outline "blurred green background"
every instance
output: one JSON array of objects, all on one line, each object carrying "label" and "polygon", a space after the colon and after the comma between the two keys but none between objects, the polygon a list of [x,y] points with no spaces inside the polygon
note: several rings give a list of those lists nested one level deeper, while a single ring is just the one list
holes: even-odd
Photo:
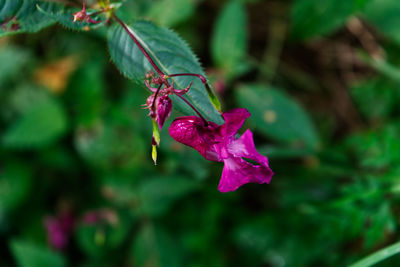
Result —
[{"label": "blurred green background", "polygon": [[[124,78],[110,60],[104,28],[78,32],[56,25],[31,34],[0,37],[0,266],[273,266],[346,266],[375,251],[399,240],[400,198],[400,0],[298,0],[290,1],[268,0],[227,1],[207,0],[127,0],[117,13],[128,22],[141,18],[171,28],[187,41],[199,58],[226,111],[235,107],[245,107],[253,114],[242,129],[250,128],[255,134],[256,147],[269,158],[271,167],[275,174],[269,185],[245,185],[233,193],[222,194],[217,189],[223,164],[206,161],[193,150],[175,142],[168,136],[167,125],[163,129],[158,165],[154,166],[151,159],[151,120],[141,107],[149,94],[143,87]],[[400,256],[381,261],[380,266],[397,266]],[[175,110],[169,123],[180,113]],[[0,12],[7,1],[0,1]]]}]

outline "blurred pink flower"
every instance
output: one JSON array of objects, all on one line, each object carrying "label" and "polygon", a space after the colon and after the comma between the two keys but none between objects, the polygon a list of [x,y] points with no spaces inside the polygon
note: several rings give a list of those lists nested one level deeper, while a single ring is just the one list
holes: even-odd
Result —
[{"label": "blurred pink flower", "polygon": [[[254,144],[252,131],[248,130],[238,139],[234,138],[237,132],[242,126],[244,122],[251,114],[245,109],[241,108],[237,108],[222,114],[226,122],[222,125],[218,125],[212,122],[205,123],[203,120],[195,116],[180,117],[174,120],[169,129],[170,135],[177,141],[194,148],[205,158],[212,161],[224,162],[224,167],[218,189],[222,192],[227,192],[235,190],[244,184],[249,183],[269,183],[273,174],[269,166],[267,157],[258,153]],[[258,165],[251,164],[244,159],[255,161]]]},{"label": "blurred pink flower", "polygon": [[73,231],[74,227],[74,218],[71,213],[65,213],[57,217],[47,217],[44,221],[47,233],[47,240],[51,247],[58,250],[63,250],[68,244],[69,239]]}]

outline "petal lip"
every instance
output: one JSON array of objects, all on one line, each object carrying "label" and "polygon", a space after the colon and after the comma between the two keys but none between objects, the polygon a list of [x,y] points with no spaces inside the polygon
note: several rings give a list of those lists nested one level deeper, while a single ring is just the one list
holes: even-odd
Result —
[{"label": "petal lip", "polygon": [[254,183],[261,184],[266,183],[268,184],[271,180],[273,173],[269,167],[260,165],[257,166],[247,162],[239,157],[232,157],[224,160],[224,167],[219,185],[218,186],[218,190],[223,193],[234,191],[244,184],[250,183]]},{"label": "petal lip", "polygon": [[230,143],[229,143],[227,148],[229,153],[236,156],[241,157],[247,158],[255,161],[259,164],[269,168],[269,164],[268,159],[267,157],[260,154],[256,149],[253,138],[253,133],[248,128],[245,133],[238,139]]}]

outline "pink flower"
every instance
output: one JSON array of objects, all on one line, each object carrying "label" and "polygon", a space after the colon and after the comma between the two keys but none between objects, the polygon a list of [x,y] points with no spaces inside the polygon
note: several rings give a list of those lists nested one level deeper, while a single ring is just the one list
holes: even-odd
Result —
[{"label": "pink flower", "polygon": [[[273,173],[269,167],[267,158],[257,152],[254,144],[252,131],[248,130],[238,139],[234,137],[245,121],[251,114],[245,109],[241,108],[237,108],[222,114],[226,124],[218,125],[209,121],[206,126],[204,121],[198,117],[192,116],[180,117],[174,120],[169,129],[170,135],[177,141],[194,148],[205,158],[212,161],[224,162],[224,167],[218,189],[222,192],[234,191],[241,186],[247,183],[256,183],[261,184],[270,182]],[[244,159],[252,160],[259,165],[251,164]]]},{"label": "pink flower", "polygon": [[67,212],[62,214],[58,217],[47,217],[44,222],[47,233],[47,237],[49,245],[55,249],[59,250],[63,250],[67,245],[74,228],[74,218],[71,213]]}]

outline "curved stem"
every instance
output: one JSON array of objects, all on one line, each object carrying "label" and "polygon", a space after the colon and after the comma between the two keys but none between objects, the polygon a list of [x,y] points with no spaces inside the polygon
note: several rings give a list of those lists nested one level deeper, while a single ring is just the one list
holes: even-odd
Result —
[{"label": "curved stem", "polygon": [[193,109],[196,113],[203,121],[205,126],[209,125],[208,124],[208,122],[195,107],[187,100],[182,96],[178,94],[175,94],[180,98]]},{"label": "curved stem", "polygon": [[154,112],[155,115],[155,105],[157,96],[163,84],[160,84],[159,87],[158,87],[156,92],[155,92],[151,108],[152,112]]},{"label": "curved stem", "polygon": [[207,93],[211,101],[211,102],[218,111],[222,114],[221,105],[217,97],[211,89],[211,88],[208,83],[206,78],[202,75],[201,74],[189,73],[177,73],[179,74],[174,74],[168,75],[168,77],[187,76],[193,76],[199,78],[205,87]]},{"label": "curved stem", "polygon": [[163,77],[165,75],[161,70],[156,64],[151,57],[137,39],[125,23],[121,20],[114,14],[113,13],[113,17],[123,28],[135,43],[146,58],[152,66],[159,76]]}]

